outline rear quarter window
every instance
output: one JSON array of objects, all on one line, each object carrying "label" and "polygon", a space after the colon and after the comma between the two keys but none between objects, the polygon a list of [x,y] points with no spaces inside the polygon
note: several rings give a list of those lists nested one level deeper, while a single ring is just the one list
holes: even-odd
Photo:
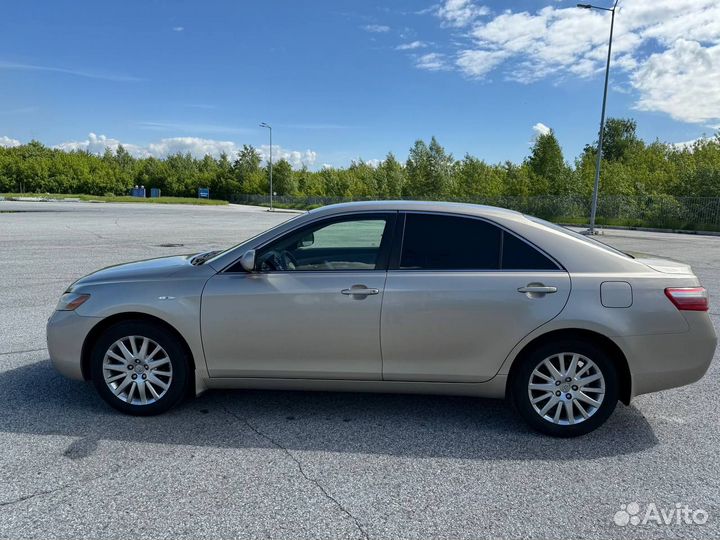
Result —
[{"label": "rear quarter window", "polygon": [[503,230],[502,261],[502,270],[559,270],[558,265],[537,249],[514,235]]}]

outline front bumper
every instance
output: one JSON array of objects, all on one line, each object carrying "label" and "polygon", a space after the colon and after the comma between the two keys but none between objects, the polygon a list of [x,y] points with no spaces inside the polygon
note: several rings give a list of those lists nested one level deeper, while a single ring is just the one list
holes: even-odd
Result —
[{"label": "front bumper", "polygon": [[81,366],[82,348],[86,338],[91,329],[101,320],[100,318],[79,316],[75,311],[55,311],[47,323],[47,346],[50,358],[55,369],[63,375],[70,378],[80,380],[84,379]]}]

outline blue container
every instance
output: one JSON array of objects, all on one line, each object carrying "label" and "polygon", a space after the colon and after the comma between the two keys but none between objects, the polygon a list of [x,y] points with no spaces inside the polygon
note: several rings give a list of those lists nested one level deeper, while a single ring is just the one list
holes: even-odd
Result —
[{"label": "blue container", "polygon": [[153,198],[157,198],[161,196],[161,192],[160,188],[151,188],[150,193],[150,197]]},{"label": "blue container", "polygon": [[198,198],[204,198],[209,199],[209,188],[198,188]]},{"label": "blue container", "polygon": [[136,187],[131,190],[131,196],[135,197],[144,198],[146,197],[146,191],[144,187]]}]

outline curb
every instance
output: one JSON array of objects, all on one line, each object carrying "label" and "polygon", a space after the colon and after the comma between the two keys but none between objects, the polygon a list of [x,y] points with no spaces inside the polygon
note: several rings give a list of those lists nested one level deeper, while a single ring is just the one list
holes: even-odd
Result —
[{"label": "curb", "polygon": [[[720,236],[720,232],[716,231],[708,231],[690,230],[676,229],[629,226],[611,225],[601,225],[603,226],[596,225],[596,229],[623,230],[629,230],[645,232],[655,232],[680,234],[697,235]],[[565,223],[557,223],[560,225],[568,227],[584,228],[588,228],[589,224],[584,225]]]}]

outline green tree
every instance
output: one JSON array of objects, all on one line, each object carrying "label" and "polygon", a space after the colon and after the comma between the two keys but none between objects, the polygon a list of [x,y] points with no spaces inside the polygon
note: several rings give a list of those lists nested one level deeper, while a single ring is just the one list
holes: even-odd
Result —
[{"label": "green tree", "polygon": [[405,194],[413,198],[439,199],[451,192],[450,188],[452,176],[452,168],[454,161],[452,155],[446,153],[445,149],[432,137],[429,147],[422,140],[418,140],[410,151],[406,165],[407,179]]},{"label": "green tree", "polygon": [[340,171],[334,168],[326,167],[320,173],[323,185],[323,189],[325,196],[332,197],[347,197],[351,195],[349,192],[349,184],[347,176]]},{"label": "green tree", "polygon": [[362,199],[371,199],[377,197],[378,191],[377,179],[375,175],[375,169],[361,160],[357,162],[353,161],[346,172],[348,177],[349,191],[353,198]]},{"label": "green tree", "polygon": [[[289,196],[296,194],[297,190],[297,187],[291,164],[284,158],[273,164],[272,174],[273,172],[273,190],[277,195],[282,196],[288,195]],[[269,184],[269,163],[265,169]]]},{"label": "green tree", "polygon": [[533,180],[534,174],[526,163],[518,166],[508,161],[504,163],[505,183],[505,191],[507,195],[518,197],[528,197],[533,191]]},{"label": "green tree", "polygon": [[404,168],[397,160],[391,151],[383,161],[379,164],[374,173],[376,180],[377,192],[377,196],[383,199],[397,199],[401,197],[403,192],[403,187],[406,182],[406,177]]},{"label": "green tree", "polygon": [[475,200],[482,198],[488,198],[497,197],[503,194],[504,190],[504,175],[502,170],[498,168],[487,164],[483,161],[466,154],[463,160],[456,163],[454,173],[455,196],[460,199]]},{"label": "green tree", "polygon": [[[623,160],[628,152],[639,145],[643,145],[642,141],[638,138],[636,132],[637,125],[634,119],[612,118],[608,118],[604,125],[603,134],[603,158],[608,161],[618,161]],[[597,140],[591,145],[586,145],[584,152],[596,156],[598,142]]]},{"label": "green tree", "polygon": [[234,163],[233,166],[235,177],[241,188],[243,183],[259,171],[260,171],[261,157],[258,151],[251,145],[243,145],[242,149],[238,152],[237,158]]},{"label": "green tree", "polygon": [[531,193],[536,194],[565,194],[569,192],[571,175],[570,170],[564,159],[562,151],[554,133],[551,129],[548,133],[539,135],[535,140],[530,155],[527,159],[527,164],[534,177],[532,184]]}]

